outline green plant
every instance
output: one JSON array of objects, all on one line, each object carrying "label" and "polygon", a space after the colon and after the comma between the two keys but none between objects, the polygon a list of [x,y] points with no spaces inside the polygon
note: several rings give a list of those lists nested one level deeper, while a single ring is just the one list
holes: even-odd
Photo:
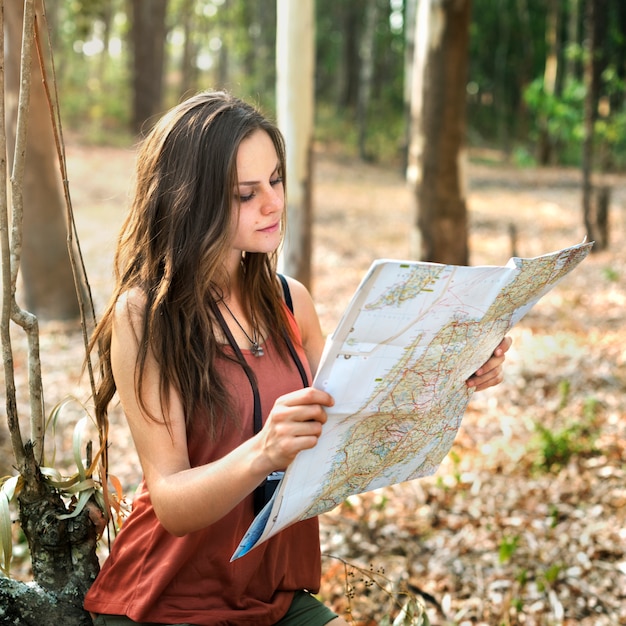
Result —
[{"label": "green plant", "polygon": [[561,161],[568,162],[577,161],[581,146],[585,89],[584,83],[577,81],[569,81],[565,86],[561,95],[556,95],[545,89],[543,76],[533,81],[524,92],[524,98],[535,122],[531,135],[536,141],[543,133],[552,144],[559,147],[559,154]]},{"label": "green plant", "polygon": [[603,275],[605,279],[611,282],[616,282],[619,280],[620,276],[619,272],[615,268],[607,267],[602,270]]},{"label": "green plant", "polygon": [[537,432],[539,441],[539,460],[537,464],[541,469],[548,471],[564,467],[574,455],[578,454],[582,448],[578,438],[578,432],[579,428],[576,424],[554,431],[540,423],[536,423],[535,428]]},{"label": "green plant", "polygon": [[452,449],[449,453],[449,457],[453,464],[453,472],[454,478],[458,486],[462,481],[462,473],[460,468],[461,462],[461,457],[456,451]]},{"label": "green plant", "polygon": [[571,385],[570,381],[566,379],[561,379],[563,380],[559,381],[558,388],[560,400],[558,411],[560,411],[566,407],[568,403],[570,395],[571,389]]},{"label": "green plant", "polygon": [[597,411],[599,407],[599,402],[597,398],[590,396],[585,399],[583,406],[583,415],[588,424],[592,424],[595,420],[597,416]]},{"label": "green plant", "polygon": [[559,521],[559,512],[558,508],[554,504],[550,504],[549,510],[550,528],[555,528],[557,525]]},{"label": "green plant", "polygon": [[557,471],[568,464],[573,457],[585,454],[592,454],[596,453],[595,440],[595,430],[593,423],[597,405],[597,401],[588,399],[583,410],[585,420],[573,422],[560,429],[552,429],[540,423],[534,423],[537,434],[537,443],[536,443],[538,458],[535,464],[536,469],[547,471]]},{"label": "green plant", "polygon": [[553,564],[544,570],[540,576],[538,576],[537,583],[538,589],[543,592],[544,592],[554,586],[558,579],[564,567],[560,564]]},{"label": "green plant", "polygon": [[[85,414],[77,422],[74,428],[72,450],[76,471],[67,476],[54,467],[57,447],[53,445],[50,457],[44,461],[40,469],[45,481],[68,502],[68,513],[59,516],[59,519],[70,519],[76,517],[83,511],[90,501],[95,500],[100,510],[111,513],[110,521],[119,526],[123,515],[121,503],[123,499],[120,481],[114,476],[108,477],[116,492],[114,498],[104,491],[100,482],[95,477],[103,449],[98,450],[94,458],[92,452],[92,443],[88,438],[88,429],[91,419],[85,407],[74,398],[68,397],[53,408],[46,422],[46,431],[50,431],[54,442],[58,420],[64,409],[71,403],[78,403]],[[13,541],[11,511],[11,504],[19,495],[23,487],[23,478],[18,475],[0,478],[0,569],[5,575],[9,575],[13,554]],[[103,517],[102,524],[103,531],[107,522]]]},{"label": "green plant", "polygon": [[525,168],[536,167],[537,163],[536,159],[534,155],[530,153],[528,149],[522,146],[516,146],[513,151],[512,159],[515,165],[521,168]]},{"label": "green plant", "polygon": [[[557,471],[568,464],[573,457],[581,455],[591,455],[596,453],[595,441],[597,432],[596,422],[599,403],[596,398],[589,396],[583,402],[580,417],[569,415],[565,417],[565,425],[561,427],[551,426],[535,421],[534,425],[536,436],[532,446],[537,456],[535,463],[535,469],[543,471]],[[572,390],[570,381],[565,379],[560,381],[558,386],[559,398],[559,404],[557,408],[557,414],[562,413],[570,403]]]},{"label": "green plant", "polygon": [[507,536],[503,537],[500,543],[499,548],[499,561],[503,564],[508,562],[513,556],[517,550],[520,540],[520,536],[516,534],[516,535]]}]

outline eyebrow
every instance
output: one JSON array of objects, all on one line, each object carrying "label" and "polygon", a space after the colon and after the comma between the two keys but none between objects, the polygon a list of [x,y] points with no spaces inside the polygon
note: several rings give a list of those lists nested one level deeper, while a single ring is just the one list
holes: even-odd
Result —
[{"label": "eyebrow", "polygon": [[[240,186],[252,186],[260,184],[261,181],[258,181],[255,180],[251,181],[237,181],[237,185]],[[273,175],[280,171],[281,167],[280,163],[277,163],[271,175]]]}]

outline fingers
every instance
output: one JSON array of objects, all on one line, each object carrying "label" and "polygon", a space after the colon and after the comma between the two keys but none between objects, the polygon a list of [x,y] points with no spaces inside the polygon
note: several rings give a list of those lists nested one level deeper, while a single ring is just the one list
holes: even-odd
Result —
[{"label": "fingers", "polygon": [[265,439],[265,452],[271,458],[277,469],[283,469],[294,459],[298,452],[315,446],[322,432],[322,426],[327,420],[325,407],[331,407],[334,403],[333,398],[326,392],[312,388],[305,388],[278,398],[267,420],[262,432]]},{"label": "fingers", "polygon": [[467,381],[467,385],[475,389],[475,391],[480,391],[499,384],[503,381],[503,373],[501,367],[497,367],[480,376],[474,375]]},{"label": "fingers", "polygon": [[287,406],[292,406],[319,405],[328,407],[333,406],[334,400],[332,396],[326,392],[312,387],[307,387],[287,394],[277,399],[276,404],[281,404]]},{"label": "fingers", "polygon": [[474,388],[477,391],[483,390],[489,387],[494,386],[502,382],[503,378],[503,371],[502,366],[505,360],[505,355],[512,345],[512,339],[509,337],[505,337],[496,348],[489,360],[474,373],[467,381],[467,385]]},{"label": "fingers", "polygon": [[499,357],[504,355],[508,351],[512,344],[512,338],[508,336],[505,336],[498,346],[494,351],[493,355]]}]

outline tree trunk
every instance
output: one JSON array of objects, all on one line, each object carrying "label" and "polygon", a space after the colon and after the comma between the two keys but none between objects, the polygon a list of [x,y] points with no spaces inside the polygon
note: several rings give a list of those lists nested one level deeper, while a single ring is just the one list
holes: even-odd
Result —
[{"label": "tree trunk", "polygon": [[368,0],[365,6],[365,26],[361,36],[360,49],[360,69],[358,90],[357,109],[358,144],[360,158],[366,161],[370,158],[367,152],[366,144],[367,132],[367,115],[371,98],[372,86],[374,74],[374,62],[376,31],[379,10],[377,0]]},{"label": "tree trunk", "polygon": [[426,261],[465,265],[469,262],[467,213],[463,175],[465,123],[465,99],[468,57],[469,30],[471,9],[469,0],[420,0],[416,18],[416,40],[411,105],[411,139],[407,177],[414,190],[414,218],[412,252],[414,257]]},{"label": "tree trunk", "polygon": [[277,4],[275,0],[256,0],[253,4],[256,14],[255,21],[258,25],[258,34],[256,38],[254,51],[255,57],[254,74],[257,93],[263,94],[272,92],[276,85],[276,67],[275,58],[276,44]]},{"label": "tree trunk", "polygon": [[[516,4],[519,26],[521,35],[525,43],[523,50],[516,50],[516,57],[519,51],[519,61],[515,76],[513,80],[517,86],[517,92],[522,94],[534,77],[533,70],[534,47],[532,33],[530,12],[528,4],[528,0],[517,0]],[[516,99],[516,103],[513,112],[515,122],[509,132],[516,137],[526,137],[530,134],[528,130],[530,118],[524,97]]]},{"label": "tree trunk", "polygon": [[[215,27],[220,34],[221,44],[219,49],[217,65],[213,74],[216,88],[222,88],[229,83],[231,72],[230,52],[231,38],[226,34],[232,31],[232,0],[224,0],[221,8],[214,17]],[[209,32],[203,32],[200,37],[209,37]]]},{"label": "tree trunk", "polygon": [[[24,307],[41,319],[72,320],[79,318],[79,305],[67,245],[67,228],[64,203],[51,122],[51,115],[42,82],[42,75],[38,60],[34,55],[32,64],[30,105],[28,119],[25,172],[23,195],[24,212],[23,221],[23,243],[20,268],[23,282]],[[20,58],[23,16],[23,2],[8,2],[4,4],[8,44],[6,70],[7,102],[7,141],[9,156],[14,152],[18,94],[20,87]],[[42,23],[41,1],[35,4],[37,18]]]},{"label": "tree trunk", "polygon": [[[580,26],[580,6],[581,0],[569,0],[569,15],[567,25],[567,33],[566,37],[568,45],[577,45],[581,43]],[[570,54],[566,59],[565,75],[573,80],[581,79],[581,69],[579,59]]]},{"label": "tree trunk", "polygon": [[[558,52],[557,47],[559,24],[558,17],[559,13],[558,0],[548,0],[545,38],[546,46],[546,58],[544,72],[544,91],[549,97],[553,97],[556,93],[558,62]],[[543,116],[539,121],[540,127],[540,135],[538,143],[538,160],[540,165],[546,165],[550,163],[552,159],[554,149],[553,140],[548,131],[548,122],[550,121]]]},{"label": "tree trunk", "polygon": [[287,231],[282,257],[282,270],[311,288],[312,224],[312,157],[314,105],[314,9],[313,0],[305,0],[295,3],[290,0],[278,0],[277,11],[277,109],[278,123],[285,137],[287,164]]},{"label": "tree trunk", "polygon": [[99,570],[99,563],[96,554],[96,530],[88,515],[92,508],[89,504],[76,516],[67,518],[68,509],[57,491],[46,482],[34,457],[32,444],[26,443],[26,461],[22,474],[24,485],[18,496],[20,525],[29,544],[34,582],[48,592],[55,593],[62,597],[70,591],[76,601],[82,606],[82,598],[95,578]]},{"label": "tree trunk", "polygon": [[[593,179],[595,126],[600,88],[600,80],[604,65],[604,60],[601,54],[601,43],[604,37],[605,29],[606,0],[587,0],[585,25],[587,30],[586,37],[588,48],[586,57],[584,74],[586,87],[586,93],[584,105],[584,131],[582,161],[582,204],[583,220],[588,240],[593,241],[597,235],[596,228],[597,217],[593,200]],[[602,250],[602,242],[598,242],[592,250],[596,252]]]},{"label": "tree trunk", "polygon": [[[93,622],[88,612],[81,608],[82,594],[73,594],[69,589],[64,599],[57,594],[51,593],[36,584],[28,584],[7,578],[0,578],[0,601],[2,625],[37,626],[53,625],[74,626],[93,626]],[[74,601],[71,599],[75,595]]]},{"label": "tree trunk", "polygon": [[197,46],[194,39],[194,14],[195,0],[184,0],[180,9],[184,41],[180,67],[181,85],[179,90],[182,95],[195,92],[197,89],[197,80],[198,76],[197,67]]},{"label": "tree trunk", "polygon": [[404,73],[403,97],[405,128],[405,132],[404,143],[402,149],[402,156],[403,160],[402,165],[404,171],[407,171],[409,160],[408,156],[411,134],[411,104],[413,65],[415,53],[415,31],[417,4],[417,0],[406,0],[404,8],[405,32]]},{"label": "tree trunk", "polygon": [[511,88],[511,79],[509,67],[511,31],[513,18],[513,10],[498,11],[498,40],[495,52],[494,77],[494,106],[493,111],[498,143],[502,148],[507,156],[511,153],[511,129],[507,119],[510,115],[508,101]]},{"label": "tree trunk", "polygon": [[360,64],[359,49],[360,18],[362,11],[361,0],[344,0],[340,3],[342,27],[342,43],[341,60],[339,64],[339,71],[336,72],[338,97],[337,106],[341,109],[355,110],[358,94],[358,81]]},{"label": "tree trunk", "polygon": [[32,452],[32,446],[27,445],[26,471],[22,473],[25,485],[18,498],[20,526],[27,539],[31,556],[34,582],[25,583],[0,576],[0,601],[2,624],[18,624],[22,626],[40,626],[46,624],[62,624],[66,626],[86,626],[92,624],[90,616],[83,608],[84,597],[100,569],[96,552],[97,538],[96,528],[90,516],[92,511],[99,515],[96,503],[90,503],[75,517],[61,520],[59,516],[68,514],[68,510],[57,492],[44,481]]},{"label": "tree trunk", "polygon": [[155,115],[161,111],[163,98],[163,83],[166,29],[166,18],[167,0],[151,0],[147,3],[143,0],[132,0],[130,5],[131,9],[131,45],[133,54],[132,65],[132,88],[133,98],[132,121],[132,130],[138,134],[149,129]]}]

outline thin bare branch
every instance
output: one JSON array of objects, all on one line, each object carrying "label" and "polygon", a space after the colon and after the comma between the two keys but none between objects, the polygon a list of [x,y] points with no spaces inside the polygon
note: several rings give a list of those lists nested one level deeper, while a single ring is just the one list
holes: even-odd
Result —
[{"label": "thin bare branch", "polygon": [[16,138],[11,181],[12,217],[11,244],[11,319],[25,330],[28,340],[29,389],[31,437],[35,456],[40,461],[43,457],[44,411],[40,357],[39,350],[39,330],[37,318],[32,314],[21,309],[17,304],[15,298],[17,277],[19,270],[22,250],[23,196],[22,192],[24,177],[29,103],[30,105],[32,53],[34,16],[34,0],[25,0],[22,39],[20,77],[20,87],[16,128]]},{"label": "thin bare branch", "polygon": [[[67,240],[67,245],[80,311],[82,332],[86,355],[86,364],[93,396],[96,390],[92,364],[88,348],[89,343],[87,314],[89,314],[92,327],[96,322],[96,318],[92,294],[77,233],[76,226],[70,192],[64,141],[58,101],[57,83],[48,27],[48,47],[54,93],[54,99],[50,90],[45,61],[43,57],[41,40],[37,18],[35,18],[34,29],[36,49],[41,70],[44,89],[49,107],[59,166],[63,185],[66,208]],[[43,18],[47,26],[47,20],[44,6]]]},{"label": "thin bare branch", "polygon": [[[54,93],[53,98],[49,85],[37,17],[35,17],[34,30],[35,41],[45,94],[48,104],[64,193],[66,208],[67,246],[79,307],[83,340],[85,348],[85,363],[89,378],[92,395],[95,398],[96,388],[93,366],[89,349],[88,313],[90,317],[91,328],[95,327],[96,317],[92,294],[79,241],[69,187],[69,180],[60,112],[54,59],[45,9],[45,5],[42,1],[43,19],[47,33],[47,40]],[[108,429],[106,425],[99,425],[100,448],[103,452],[101,459],[101,480],[108,511],[108,491],[107,487],[108,459],[107,449]]]},{"label": "thin bare branch", "polygon": [[5,120],[4,41],[4,7],[0,4],[0,168],[5,174],[0,176],[0,239],[2,263],[2,312],[0,327],[5,378],[6,406],[8,427],[13,451],[17,466],[20,471],[25,467],[26,459],[26,454],[21,433],[17,408],[13,356],[10,333],[12,303],[14,298],[14,284],[12,280],[8,209],[8,194],[6,173],[7,169],[6,156],[7,152]]}]

